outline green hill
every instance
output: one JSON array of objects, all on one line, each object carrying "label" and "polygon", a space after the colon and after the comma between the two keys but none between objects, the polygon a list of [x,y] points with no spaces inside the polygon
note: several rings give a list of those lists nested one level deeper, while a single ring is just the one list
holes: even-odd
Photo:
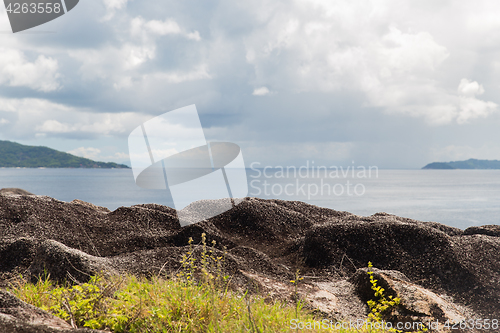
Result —
[{"label": "green hill", "polygon": [[13,142],[0,140],[0,167],[22,167],[33,168],[37,167],[56,168],[129,168],[128,166],[121,164],[114,163],[98,162],[88,159],[76,156],[63,152],[58,151],[47,147],[37,146],[29,146],[20,144]]},{"label": "green hill", "polygon": [[440,162],[434,162],[426,165],[421,169],[500,169],[500,161],[496,160],[486,160],[470,159],[465,161]]}]

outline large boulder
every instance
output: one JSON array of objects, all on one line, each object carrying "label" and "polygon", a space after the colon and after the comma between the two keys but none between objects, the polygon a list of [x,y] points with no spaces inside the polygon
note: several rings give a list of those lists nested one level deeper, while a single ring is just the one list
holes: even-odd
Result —
[{"label": "large boulder", "polygon": [[385,215],[379,215],[366,218],[356,217],[315,226],[308,231],[303,241],[303,257],[307,266],[322,270],[348,270],[353,274],[357,268],[365,267],[370,260],[377,267],[387,270],[394,270],[402,272],[413,282],[438,293],[445,293],[453,297],[459,302],[470,305],[481,314],[493,319],[500,315],[500,238],[482,235],[454,235],[426,223]]},{"label": "large boulder", "polygon": [[131,207],[121,207],[111,213],[104,208],[88,204],[82,204],[82,200],[68,203],[44,196],[10,196],[0,195],[0,227],[2,239],[17,239],[21,237],[34,237],[38,240],[55,240],[68,246],[96,256],[107,256],[166,245],[165,239],[181,229],[174,210],[167,207],[160,209],[154,206],[142,205]]},{"label": "large boulder", "polygon": [[[382,213],[366,217],[319,207],[296,201],[268,200],[247,197],[233,209],[212,218],[181,228],[175,209],[155,204],[121,207],[113,211],[77,200],[69,203],[42,196],[0,194],[0,281],[24,272],[36,278],[46,270],[56,279],[81,281],[100,271],[146,275],[175,274],[181,268],[180,261],[190,248],[188,239],[192,238],[195,256],[200,257],[202,232],[206,234],[207,247],[218,256],[226,255],[225,274],[233,275],[240,286],[253,279],[265,287],[289,285],[297,269],[305,276],[303,289],[317,295],[311,302],[336,318],[350,319],[360,314],[360,289],[349,278],[356,275],[370,261],[384,272],[395,271],[407,278],[396,280],[384,273],[382,280],[390,282],[395,293],[414,290],[418,297],[406,297],[405,305],[408,310],[425,314],[430,318],[437,318],[436,307],[420,308],[416,306],[425,300],[438,304],[442,312],[446,314],[447,307],[438,302],[439,298],[459,308],[468,306],[478,317],[500,318],[500,241],[496,226],[476,227],[465,231],[433,222],[423,222]],[[289,299],[289,288],[280,287],[274,294]],[[357,299],[351,304],[359,304],[350,308],[349,299]],[[365,316],[368,310],[364,305]]]},{"label": "large boulder", "polygon": [[67,247],[63,244],[53,240],[47,240],[40,243],[34,256],[32,264],[30,266],[30,274],[35,283],[39,277],[50,276],[51,279],[61,282],[83,282],[88,281],[91,276],[100,273],[105,273],[110,274],[117,273],[110,265],[110,260],[107,258],[98,257],[90,255],[82,251]]}]

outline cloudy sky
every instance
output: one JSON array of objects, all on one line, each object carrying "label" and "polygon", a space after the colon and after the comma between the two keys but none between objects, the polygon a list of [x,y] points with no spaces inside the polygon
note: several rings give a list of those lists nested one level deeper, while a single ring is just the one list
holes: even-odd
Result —
[{"label": "cloudy sky", "polygon": [[218,1],[82,0],[73,10],[56,20],[24,32],[12,34],[5,8],[0,7],[0,139],[45,146],[98,160],[122,162],[128,160],[127,137],[133,129],[149,119],[180,107],[196,104],[207,140],[235,142],[241,146],[247,167],[254,161],[266,165],[304,165],[307,160],[326,165],[376,165],[382,168],[419,168],[430,162],[473,158],[500,159],[500,3],[493,1],[426,0],[418,1],[379,0],[367,1],[293,0]]}]

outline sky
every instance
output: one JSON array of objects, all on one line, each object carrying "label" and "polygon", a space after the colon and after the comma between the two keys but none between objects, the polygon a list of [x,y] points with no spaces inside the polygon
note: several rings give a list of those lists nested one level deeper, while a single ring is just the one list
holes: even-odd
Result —
[{"label": "sky", "polygon": [[317,165],[362,165],[383,168],[420,168],[430,162],[469,159],[500,159],[500,1],[409,1],[391,0],[333,1],[329,0],[219,1],[81,0],[73,10],[52,22],[13,35],[4,6],[0,6],[0,139],[31,145],[41,145],[100,161],[128,162],[127,136],[144,122],[171,110],[196,104],[207,140],[232,142],[240,145],[247,167],[256,162],[261,166],[300,166],[312,161]]}]

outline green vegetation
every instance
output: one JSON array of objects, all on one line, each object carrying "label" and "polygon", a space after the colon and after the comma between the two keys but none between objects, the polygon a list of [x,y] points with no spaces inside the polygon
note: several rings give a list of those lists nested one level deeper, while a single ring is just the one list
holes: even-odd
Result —
[{"label": "green vegetation", "polygon": [[[381,323],[383,320],[385,315],[389,312],[396,306],[400,303],[400,298],[393,298],[389,295],[387,299],[384,293],[385,289],[377,285],[378,280],[373,277],[373,273],[370,268],[374,267],[370,261],[368,264],[369,271],[367,272],[370,278],[371,288],[374,292],[374,296],[375,300],[368,300],[367,303],[370,309],[370,313],[368,315],[369,320],[373,322],[377,322]],[[391,332],[399,332],[398,330],[394,329],[390,329]]]},{"label": "green vegetation", "polygon": [[128,168],[128,166],[122,164],[99,162],[58,151],[47,147],[35,146],[28,146],[8,141],[0,141],[0,167],[21,167],[34,168],[38,167],[55,168]]},{"label": "green vegetation", "polygon": [[[114,332],[245,332],[253,330],[263,332],[288,332],[289,323],[295,316],[295,309],[279,301],[268,305],[262,297],[242,295],[229,291],[223,292],[215,291],[209,282],[198,284],[178,279],[167,279],[155,277],[148,279],[138,279],[133,276],[110,278],[92,277],[89,283],[72,286],[55,286],[48,278],[42,279],[36,284],[20,284],[13,291],[17,297],[59,317],[76,327],[86,327],[96,329],[108,329]],[[311,321],[313,316],[300,312],[299,321]]]},{"label": "green vegetation", "polygon": [[384,293],[385,289],[377,285],[377,281],[373,276],[373,272],[370,270],[373,266],[370,261],[368,264],[369,269],[368,273],[370,280],[371,288],[374,292],[374,296],[376,300],[370,300],[367,302],[370,309],[369,317],[371,321],[380,322],[383,320],[383,316],[393,308],[400,303],[400,298],[393,298],[389,295],[387,299]]},{"label": "green vegetation", "polygon": [[470,159],[465,161],[441,162],[434,162],[426,165],[421,169],[500,169],[500,161],[496,160],[486,160]]},{"label": "green vegetation", "polygon": [[51,281],[49,276],[40,278],[36,284],[32,284],[22,279],[13,284],[9,291],[24,301],[51,313],[65,320],[74,327],[86,327],[96,329],[106,329],[117,332],[290,332],[290,321],[296,319],[302,322],[310,322],[314,320],[313,315],[303,310],[299,301],[295,307],[280,301],[272,302],[266,301],[262,296],[236,292],[229,289],[230,278],[221,274],[225,256],[217,256],[212,247],[207,247],[205,234],[202,234],[201,258],[198,263],[194,256],[194,249],[191,238],[189,242],[189,251],[182,258],[182,270],[174,276],[155,276],[148,279],[130,275],[122,276],[92,276],[89,282],[83,284],[58,286]]},{"label": "green vegetation", "polygon": [[[368,318],[370,322],[378,323],[382,323],[400,303],[400,298],[395,297],[393,298],[390,294],[386,297],[385,293],[385,289],[377,284],[378,280],[375,279],[371,270],[373,266],[370,261],[368,264],[368,273],[371,285],[371,289],[374,291],[374,299],[368,300],[367,303],[370,309],[370,313],[368,314]],[[390,332],[400,333],[401,331],[394,328],[391,328],[387,330]],[[428,331],[424,326],[423,329],[417,333]]]},{"label": "green vegetation", "polygon": [[[212,247],[207,248],[205,241],[205,234],[202,234],[201,260],[197,261],[193,255],[195,251],[191,238],[189,242],[189,251],[182,258],[182,271],[173,276],[154,276],[150,278],[138,278],[131,275],[119,276],[93,275],[87,283],[72,285],[68,284],[60,286],[51,281],[49,276],[41,277],[36,284],[29,283],[21,277],[17,282],[13,283],[9,291],[24,301],[51,313],[65,320],[74,327],[84,327],[96,329],[106,329],[115,332],[283,332],[327,332],[348,333],[361,332],[366,333],[387,332],[387,330],[366,328],[360,330],[350,329],[342,329],[322,328],[308,328],[308,324],[323,322],[321,318],[317,318],[309,311],[303,308],[297,292],[297,286],[302,279],[297,272],[294,280],[290,281],[295,287],[294,304],[281,301],[270,301],[259,295],[255,295],[229,290],[230,277],[221,274],[226,255],[217,256]],[[383,289],[378,286],[369,272],[376,300],[368,302],[371,309],[369,320],[380,322],[384,313],[400,302],[397,298],[385,298]]]}]

